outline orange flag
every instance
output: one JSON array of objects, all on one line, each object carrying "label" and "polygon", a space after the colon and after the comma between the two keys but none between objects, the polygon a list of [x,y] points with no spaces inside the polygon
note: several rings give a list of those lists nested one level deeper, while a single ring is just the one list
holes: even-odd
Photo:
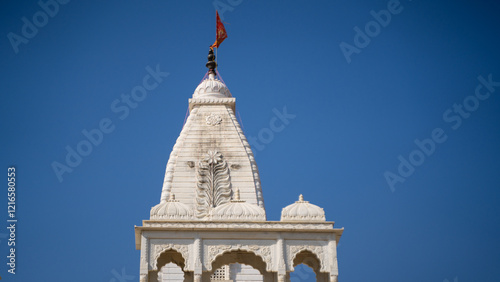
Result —
[{"label": "orange flag", "polygon": [[218,48],[221,43],[227,38],[227,34],[224,26],[220,19],[218,12],[217,10],[216,15],[216,20],[217,18],[216,27],[216,39],[214,43],[211,47],[211,48],[215,47]]}]

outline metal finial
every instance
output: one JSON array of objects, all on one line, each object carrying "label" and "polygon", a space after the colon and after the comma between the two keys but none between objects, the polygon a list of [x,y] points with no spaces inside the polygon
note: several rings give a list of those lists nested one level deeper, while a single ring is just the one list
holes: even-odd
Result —
[{"label": "metal finial", "polygon": [[216,74],[215,71],[216,66],[217,68],[217,64],[215,61],[215,56],[212,48],[211,48],[207,57],[208,59],[208,63],[207,61],[206,66],[209,70],[209,74]]}]

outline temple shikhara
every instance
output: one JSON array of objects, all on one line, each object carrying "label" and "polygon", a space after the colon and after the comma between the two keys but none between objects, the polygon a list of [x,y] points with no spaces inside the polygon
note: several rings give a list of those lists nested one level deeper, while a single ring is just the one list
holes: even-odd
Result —
[{"label": "temple shikhara", "polygon": [[[317,281],[338,282],[337,245],[344,229],[334,228],[334,222],[326,221],[324,210],[297,195],[298,200],[282,209],[280,221],[267,221],[259,172],[250,146],[235,116],[235,100],[225,83],[218,77],[214,53],[210,50],[207,63],[208,75],[196,88],[189,102],[189,115],[173,148],[168,161],[159,203],[150,209],[150,219],[135,227],[136,248],[140,251],[140,282],[175,281],[267,281],[290,281],[290,275],[298,265],[304,264],[313,269]],[[315,188],[308,188],[311,193]]]}]

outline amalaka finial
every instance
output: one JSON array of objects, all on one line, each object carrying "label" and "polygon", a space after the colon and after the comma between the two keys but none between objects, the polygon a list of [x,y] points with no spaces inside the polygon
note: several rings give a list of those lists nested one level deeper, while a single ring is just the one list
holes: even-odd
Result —
[{"label": "amalaka finial", "polygon": [[299,197],[299,201],[302,202],[304,201],[304,198],[302,194],[300,194]]}]

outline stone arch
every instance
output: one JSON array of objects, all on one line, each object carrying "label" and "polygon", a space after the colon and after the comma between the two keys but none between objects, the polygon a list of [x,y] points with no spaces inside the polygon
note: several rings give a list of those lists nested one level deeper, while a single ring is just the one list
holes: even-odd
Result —
[{"label": "stone arch", "polygon": [[167,263],[172,262],[180,266],[184,270],[189,258],[188,257],[188,253],[187,246],[179,245],[167,244],[169,245],[157,245],[155,248],[155,256],[153,262],[153,270],[158,270]]},{"label": "stone arch", "polygon": [[313,269],[315,273],[319,272],[321,268],[321,262],[317,255],[312,252],[308,250],[303,250],[299,252],[294,256],[292,263],[293,271],[295,267],[296,266],[300,264],[304,264],[308,266]]},{"label": "stone arch", "polygon": [[299,264],[294,266],[295,271],[289,272],[289,282],[313,281],[311,278],[314,278],[315,282],[317,279],[315,271],[310,267],[303,263]]},{"label": "stone arch", "polygon": [[294,246],[290,246],[288,250],[288,255],[290,267],[291,271],[294,271],[294,265],[293,263],[297,256],[302,253],[307,252],[311,255],[308,256],[314,257],[316,258],[319,264],[319,271],[326,272],[327,272],[326,268],[327,262],[325,259],[322,246],[312,246],[296,245]]},{"label": "stone arch", "polygon": [[169,263],[173,263],[179,266],[183,271],[185,270],[186,262],[185,258],[183,257],[181,253],[173,249],[166,249],[159,254],[155,262],[155,270],[160,270],[161,268]]},{"label": "stone arch", "polygon": [[182,281],[182,282],[186,281],[186,272],[183,271],[181,267],[173,262],[170,262],[159,268],[157,278],[158,281]]},{"label": "stone arch", "polygon": [[262,257],[253,252],[245,250],[231,250],[223,252],[215,257],[211,264],[211,270],[209,271],[209,275],[212,275],[216,270],[224,265],[228,265],[234,263],[236,263],[248,265],[259,271],[263,276],[267,274],[266,268],[267,264]]},{"label": "stone arch", "polygon": [[[214,271],[212,265],[219,257],[224,256],[228,253],[248,253],[253,255],[261,260],[263,264],[263,269],[258,271],[262,273],[267,271],[268,272],[272,271],[272,257],[271,250],[270,246],[250,245],[212,245],[214,246],[209,246],[206,259],[206,269],[210,271]],[[257,269],[257,267],[249,263],[234,261],[235,262],[246,264],[251,266]]]},{"label": "stone arch", "polygon": [[294,271],[296,266],[300,264],[303,264],[311,268],[314,272],[316,276],[316,281],[328,281],[328,273],[321,272],[322,268],[322,264],[324,264],[318,256],[318,255],[307,249],[297,252],[293,258],[292,263],[292,271]]},{"label": "stone arch", "polygon": [[[186,268],[188,260],[187,251],[187,246],[175,245],[169,244],[167,245],[158,245],[154,247],[155,252],[151,254],[155,259],[151,261],[152,265],[152,269],[148,271],[147,281],[158,281],[159,273],[164,266],[170,263],[172,263],[180,267],[180,268],[184,273],[184,281],[192,281],[192,272],[187,272]],[[144,279],[142,277],[141,279],[146,280],[144,276]]]}]

